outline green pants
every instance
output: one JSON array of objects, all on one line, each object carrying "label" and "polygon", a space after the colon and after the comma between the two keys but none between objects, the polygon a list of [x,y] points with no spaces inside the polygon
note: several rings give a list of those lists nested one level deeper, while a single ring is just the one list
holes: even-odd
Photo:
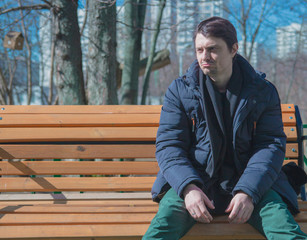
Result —
[{"label": "green pants", "polygon": [[[274,190],[269,190],[255,207],[251,217],[248,222],[268,239],[284,240],[299,239],[307,239],[307,235],[303,233],[279,195]],[[158,212],[152,221],[148,229],[143,238],[143,240],[163,239],[168,240],[174,240],[179,239],[187,233],[196,222],[190,215],[186,209],[184,202],[176,193],[173,189],[170,189],[163,198],[160,203]],[[204,228],[207,226],[204,223]]]}]

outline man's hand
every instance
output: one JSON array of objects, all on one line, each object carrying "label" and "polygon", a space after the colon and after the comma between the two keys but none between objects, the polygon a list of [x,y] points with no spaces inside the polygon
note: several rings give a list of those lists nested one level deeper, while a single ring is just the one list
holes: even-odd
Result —
[{"label": "man's hand", "polygon": [[208,198],[203,191],[194,184],[190,184],[185,187],[185,188],[183,192],[184,197],[185,205],[187,209],[193,218],[197,221],[205,223],[210,223],[213,219],[209,212],[208,213],[207,207],[213,209],[215,208],[211,201]]},{"label": "man's hand", "polygon": [[253,204],[252,199],[250,196],[243,192],[238,192],[233,198],[225,211],[227,213],[231,212],[228,218],[230,223],[244,223],[248,221],[254,209],[254,205]]}]

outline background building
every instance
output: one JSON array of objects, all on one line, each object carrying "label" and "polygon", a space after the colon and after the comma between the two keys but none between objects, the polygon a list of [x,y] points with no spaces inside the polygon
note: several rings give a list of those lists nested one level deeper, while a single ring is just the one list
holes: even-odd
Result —
[{"label": "background building", "polygon": [[287,58],[294,54],[298,51],[298,49],[303,53],[307,54],[307,37],[306,33],[307,29],[307,25],[305,23],[304,25],[296,23],[292,23],[291,25],[286,26],[277,28],[276,33],[276,39],[277,57],[280,58]]}]

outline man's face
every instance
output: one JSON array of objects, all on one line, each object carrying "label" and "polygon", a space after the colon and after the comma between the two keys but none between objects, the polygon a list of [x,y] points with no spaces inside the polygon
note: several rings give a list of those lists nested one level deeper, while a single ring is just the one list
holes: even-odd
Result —
[{"label": "man's face", "polygon": [[196,54],[199,65],[205,75],[209,75],[212,79],[221,77],[228,73],[232,71],[232,62],[235,55],[238,49],[238,45],[234,43],[232,50],[229,50],[226,43],[223,39],[214,37],[206,37],[199,33],[196,36],[195,42]]}]

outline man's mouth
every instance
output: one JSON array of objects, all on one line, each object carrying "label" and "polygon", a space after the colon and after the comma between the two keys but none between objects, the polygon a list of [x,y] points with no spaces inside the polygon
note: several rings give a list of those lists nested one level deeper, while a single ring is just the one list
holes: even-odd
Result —
[{"label": "man's mouth", "polygon": [[213,63],[202,62],[201,65],[203,67],[210,67]]}]

